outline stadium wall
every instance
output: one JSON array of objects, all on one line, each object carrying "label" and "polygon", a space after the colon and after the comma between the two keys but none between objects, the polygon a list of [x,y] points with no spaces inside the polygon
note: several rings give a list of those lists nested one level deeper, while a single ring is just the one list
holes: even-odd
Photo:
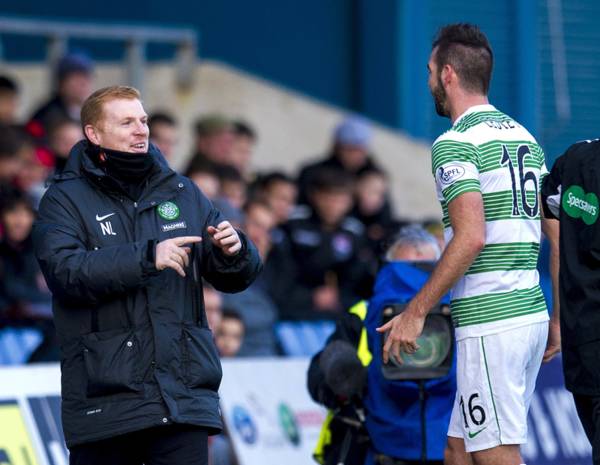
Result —
[{"label": "stadium wall", "polygon": [[[201,32],[200,57],[221,61],[337,106],[362,112],[388,126],[405,130],[413,137],[431,141],[448,126],[448,121],[436,116],[426,85],[426,64],[432,38],[439,27],[449,22],[466,21],[479,24],[490,38],[497,56],[491,98],[496,105],[525,124],[542,143],[551,161],[573,141],[596,137],[600,119],[600,88],[596,84],[600,71],[600,61],[594,59],[600,50],[600,30],[596,25],[600,4],[594,0],[514,0],[502,2],[488,2],[429,0],[396,0],[381,2],[362,0],[341,0],[290,2],[263,0],[248,2],[171,1],[149,0],[142,5],[111,0],[83,3],[70,0],[57,0],[51,3],[34,0],[9,0],[2,3],[0,14],[78,20],[190,26]],[[7,59],[42,58],[43,40],[3,37],[4,52]],[[113,60],[122,54],[122,47],[109,43],[74,42],[91,51],[96,58]],[[164,58],[174,51],[168,47],[154,45],[148,48],[151,57]]]}]

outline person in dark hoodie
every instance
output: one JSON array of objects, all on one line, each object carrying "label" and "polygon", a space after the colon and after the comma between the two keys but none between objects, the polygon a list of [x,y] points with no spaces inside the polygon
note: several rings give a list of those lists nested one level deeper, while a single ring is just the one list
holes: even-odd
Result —
[{"label": "person in dark hoodie", "polygon": [[242,291],[255,279],[262,266],[254,245],[228,223],[190,180],[170,170],[159,151],[149,143],[147,119],[138,90],[130,87],[116,86],[96,90],[85,102],[80,115],[86,139],[74,146],[62,175],[56,177],[42,200],[34,230],[34,243],[37,257],[53,295],[53,310],[61,354],[63,427],[71,464],[207,464],[207,436],[222,430],[217,391],[223,374],[203,307],[201,277],[223,292]]}]

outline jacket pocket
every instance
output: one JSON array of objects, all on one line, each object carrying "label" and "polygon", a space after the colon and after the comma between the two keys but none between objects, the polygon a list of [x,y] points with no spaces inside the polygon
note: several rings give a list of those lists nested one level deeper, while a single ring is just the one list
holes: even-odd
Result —
[{"label": "jacket pocket", "polygon": [[187,385],[192,388],[198,387],[217,391],[221,382],[222,374],[222,370],[220,362],[210,329],[189,324],[184,324],[183,330],[185,379]]},{"label": "jacket pocket", "polygon": [[94,397],[126,392],[141,392],[141,382],[139,368],[139,352],[138,341],[133,331],[124,332],[108,331],[104,332],[91,333],[82,337],[85,367],[87,376],[87,397]]}]

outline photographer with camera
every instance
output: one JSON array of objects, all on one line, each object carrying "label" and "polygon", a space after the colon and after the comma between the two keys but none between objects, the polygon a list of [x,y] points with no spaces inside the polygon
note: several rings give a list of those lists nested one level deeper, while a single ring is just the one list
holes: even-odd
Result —
[{"label": "photographer with camera", "polygon": [[[308,388],[314,400],[330,409],[314,454],[315,459],[322,464],[369,465],[380,464],[384,465],[441,464],[456,386],[452,331],[447,315],[439,315],[444,320],[448,320],[447,327],[436,335],[434,330],[425,335],[433,345],[427,356],[424,351],[413,359],[406,357],[403,366],[393,360],[385,366],[382,360],[382,347],[386,337],[375,330],[409,301],[425,282],[434,263],[441,254],[436,239],[420,227],[410,226],[401,229],[386,254],[384,265],[378,273],[372,300],[358,302],[342,317],[324,349],[313,357],[308,371]],[[446,295],[439,304],[448,304],[449,300]],[[444,344],[435,344],[443,339]]]}]

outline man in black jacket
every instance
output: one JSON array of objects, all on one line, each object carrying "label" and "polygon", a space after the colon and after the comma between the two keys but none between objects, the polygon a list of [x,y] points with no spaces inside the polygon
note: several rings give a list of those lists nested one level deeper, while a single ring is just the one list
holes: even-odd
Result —
[{"label": "man in black jacket", "polygon": [[245,289],[262,269],[255,247],[230,225],[190,181],[167,168],[161,155],[148,141],[147,117],[135,88],[117,86],[98,90],[87,99],[82,109],[82,124],[86,139],[73,148],[66,167],[43,198],[34,232],[37,257],[53,295],[53,309],[61,353],[63,426],[72,464],[207,464],[207,435],[221,430],[217,391],[223,374],[203,308],[201,276],[220,291],[233,292]]},{"label": "man in black jacket", "polygon": [[[599,362],[600,346],[600,286],[600,220],[600,207],[598,199],[600,195],[600,139],[579,142],[569,147],[565,153],[556,160],[549,175],[544,178],[541,192],[545,217],[559,220],[559,266],[560,270],[559,277],[559,296],[560,306],[556,306],[550,322],[549,347],[545,355],[546,361],[562,350],[562,360],[566,389],[572,392],[579,417],[591,445],[594,465],[600,465],[600,366]],[[555,239],[550,243],[557,247]]]}]

